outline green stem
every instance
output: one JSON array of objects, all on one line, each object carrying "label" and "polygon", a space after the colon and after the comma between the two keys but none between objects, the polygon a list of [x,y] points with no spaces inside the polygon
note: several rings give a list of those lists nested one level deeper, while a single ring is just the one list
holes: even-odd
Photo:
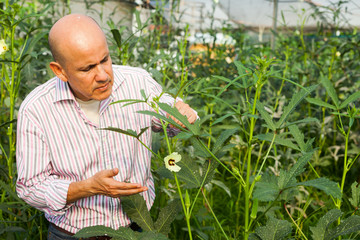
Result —
[{"label": "green stem", "polygon": [[[250,191],[250,186],[251,164],[251,160],[252,148],[253,148],[252,144],[253,134],[255,126],[256,119],[255,118],[251,118],[250,127],[250,133],[248,141],[249,147],[248,145],[247,160],[247,169],[245,187],[245,239],[248,239],[249,231],[249,209],[250,197],[249,193]],[[256,105],[257,99],[261,90],[261,86],[256,87],[256,91],[252,108],[252,115],[255,115],[256,111]],[[262,79],[262,75],[260,75],[258,79]]]},{"label": "green stem", "polygon": [[221,230],[227,240],[229,239],[222,227],[215,214],[211,207],[211,206],[205,195],[206,194],[202,191],[204,190],[201,191],[203,195],[208,207],[212,214],[214,218]]},{"label": "green stem", "polygon": [[178,181],[176,173],[174,171],[174,176],[178,191],[181,202],[185,216],[188,229],[190,240],[192,240],[192,235],[190,222],[190,218],[191,214],[188,214],[188,212],[185,205],[182,195],[181,189]]},{"label": "green stem", "polygon": [[212,157],[213,158],[222,166],[234,177],[244,186],[244,180],[240,174],[240,179],[229,169],[213,154],[201,140],[197,139],[199,143],[203,146]]},{"label": "green stem", "polygon": [[304,239],[307,240],[308,240],[304,233],[303,233],[301,229],[292,217],[288,210],[286,206],[286,204],[284,204],[284,207],[287,213],[290,218],[301,234]]}]

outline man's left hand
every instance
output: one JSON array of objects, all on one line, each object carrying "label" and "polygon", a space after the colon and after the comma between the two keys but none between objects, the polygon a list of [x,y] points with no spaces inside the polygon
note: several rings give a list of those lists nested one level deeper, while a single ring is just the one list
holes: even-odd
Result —
[{"label": "man's left hand", "polygon": [[[175,106],[181,115],[186,116],[189,123],[193,124],[196,120],[197,119],[197,115],[195,111],[187,104],[182,101],[179,101],[175,103]],[[182,123],[174,117],[172,116],[170,116],[174,121],[183,127],[185,127],[183,123]]]}]

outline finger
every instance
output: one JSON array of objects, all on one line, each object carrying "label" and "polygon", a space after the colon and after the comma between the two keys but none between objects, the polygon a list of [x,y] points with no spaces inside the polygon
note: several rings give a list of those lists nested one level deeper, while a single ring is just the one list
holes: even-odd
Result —
[{"label": "finger", "polygon": [[148,188],[146,187],[142,187],[140,188],[127,190],[123,190],[119,191],[118,197],[125,196],[127,196],[137,194],[148,190]]},{"label": "finger", "polygon": [[112,168],[114,169],[103,170],[104,177],[113,177],[117,175],[119,171],[119,169],[117,168]]}]

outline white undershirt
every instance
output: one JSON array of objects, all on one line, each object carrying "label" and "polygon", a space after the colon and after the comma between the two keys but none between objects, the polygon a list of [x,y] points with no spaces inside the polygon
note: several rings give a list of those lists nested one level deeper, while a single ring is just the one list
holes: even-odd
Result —
[{"label": "white undershirt", "polygon": [[90,121],[99,125],[99,120],[100,116],[99,113],[100,101],[96,100],[83,101],[77,98],[76,99],[78,103],[79,103],[80,107]]}]

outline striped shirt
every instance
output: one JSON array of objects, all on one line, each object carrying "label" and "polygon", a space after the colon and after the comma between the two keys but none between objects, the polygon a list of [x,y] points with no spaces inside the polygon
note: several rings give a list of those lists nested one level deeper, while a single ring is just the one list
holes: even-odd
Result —
[{"label": "striped shirt", "polygon": [[[102,225],[115,229],[130,224],[129,218],[123,213],[120,203],[120,199],[101,195],[84,198],[70,204],[66,204],[68,187],[71,182],[84,180],[105,169],[119,168],[119,174],[113,178],[119,181],[128,181],[146,186],[149,190],[141,193],[150,209],[155,198],[154,183],[150,169],[151,165],[151,153],[134,138],[116,132],[98,129],[111,126],[126,130],[131,129],[139,132],[141,128],[152,126],[152,130],[161,130],[159,119],[136,112],[140,110],[152,110],[146,103],[138,103],[122,107],[123,103],[109,104],[115,101],[126,99],[143,99],[140,90],[144,89],[146,96],[159,96],[162,90],[159,84],[155,82],[145,70],[131,67],[113,65],[114,75],[114,81],[111,96],[100,103],[100,123],[96,124],[90,121],[81,109],[67,83],[56,77],[38,87],[29,94],[21,105],[18,116],[17,145],[17,167],[18,171],[17,190],[18,196],[32,206],[44,212],[47,220],[70,232],[75,233],[84,227]],[[147,146],[151,146],[151,127],[140,138]],[[163,95],[159,100],[173,106],[174,99],[168,95]]]}]

